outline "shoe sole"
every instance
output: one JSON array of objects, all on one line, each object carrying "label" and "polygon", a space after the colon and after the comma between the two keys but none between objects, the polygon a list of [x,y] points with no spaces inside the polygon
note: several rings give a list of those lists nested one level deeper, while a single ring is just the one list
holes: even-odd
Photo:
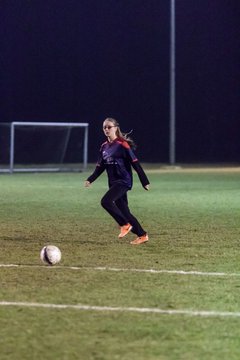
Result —
[{"label": "shoe sole", "polygon": [[135,245],[139,245],[144,243],[150,240],[148,239],[146,239],[140,242],[137,242],[133,241],[129,244]]}]

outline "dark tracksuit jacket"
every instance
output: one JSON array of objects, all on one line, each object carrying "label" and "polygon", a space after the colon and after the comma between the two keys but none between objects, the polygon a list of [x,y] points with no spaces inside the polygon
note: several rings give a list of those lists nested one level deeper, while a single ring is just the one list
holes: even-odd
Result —
[{"label": "dark tracksuit jacket", "polygon": [[121,139],[116,138],[113,142],[106,141],[101,145],[99,157],[97,163],[95,170],[91,176],[89,176],[87,180],[91,183],[97,179],[105,170],[107,171],[109,188],[116,183],[124,185],[130,190],[133,184],[132,166],[137,173],[143,188],[150,183],[146,175],[133,151],[127,142]]}]

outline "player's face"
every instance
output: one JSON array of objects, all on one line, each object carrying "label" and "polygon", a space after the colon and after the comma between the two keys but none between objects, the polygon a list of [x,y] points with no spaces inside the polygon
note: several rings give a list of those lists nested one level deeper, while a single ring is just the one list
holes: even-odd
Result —
[{"label": "player's face", "polygon": [[109,121],[108,122],[107,120],[103,122],[103,129],[105,136],[106,136],[111,139],[112,139],[116,138],[116,134],[117,128],[114,124],[113,122]]}]

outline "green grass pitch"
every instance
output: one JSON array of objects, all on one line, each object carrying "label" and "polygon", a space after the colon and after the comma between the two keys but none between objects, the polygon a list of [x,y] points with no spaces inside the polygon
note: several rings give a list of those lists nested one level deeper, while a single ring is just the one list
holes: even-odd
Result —
[{"label": "green grass pitch", "polygon": [[[240,360],[240,168],[192,169],[159,169],[146,166],[146,171],[151,182],[150,192],[144,191],[134,174],[134,189],[129,194],[130,207],[149,234],[149,242],[139,246],[129,245],[135,234],[129,234],[122,240],[118,240],[118,227],[110,217],[101,207],[100,200],[107,188],[107,181],[104,174],[89,188],[84,188],[83,183],[89,173],[19,174],[0,176],[1,205],[0,210],[0,354],[1,360],[167,360],[214,360]],[[62,260],[59,265],[51,267],[41,263],[39,255],[42,247],[47,244],[58,245],[62,252]]]}]

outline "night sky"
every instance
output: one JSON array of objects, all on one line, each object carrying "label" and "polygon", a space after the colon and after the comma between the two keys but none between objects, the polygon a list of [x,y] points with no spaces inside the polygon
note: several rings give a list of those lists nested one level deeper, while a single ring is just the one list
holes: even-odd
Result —
[{"label": "night sky", "polygon": [[[90,122],[89,145],[89,160],[95,161],[99,146],[104,139],[102,132],[102,121],[109,116],[117,118],[124,132],[133,129],[133,136],[137,144],[140,161],[169,162],[169,27],[170,0],[35,0],[2,0],[0,4],[0,100],[0,122],[29,121]],[[206,162],[239,162],[240,144],[239,138],[240,122],[240,0],[176,0],[176,159],[177,163]]]}]

